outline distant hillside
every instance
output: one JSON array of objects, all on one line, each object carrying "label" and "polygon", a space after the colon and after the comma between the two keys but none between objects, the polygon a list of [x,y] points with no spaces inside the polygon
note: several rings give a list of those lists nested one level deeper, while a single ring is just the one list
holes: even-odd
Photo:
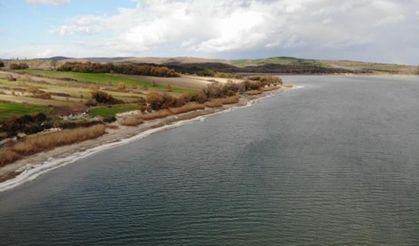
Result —
[{"label": "distant hillside", "polygon": [[401,65],[395,64],[373,63],[355,61],[339,60],[326,60],[304,59],[297,58],[291,57],[273,57],[275,58],[257,59],[250,59],[232,60],[231,62],[232,64],[240,67],[257,66],[276,65],[293,66],[317,66],[325,68],[333,68],[347,70],[351,71],[355,73],[380,73],[403,74],[419,74],[419,66]]},{"label": "distant hillside", "polygon": [[[58,66],[70,61],[75,61],[105,63],[128,63],[157,64],[169,67],[183,73],[193,73],[209,71],[241,73],[267,73],[290,74],[323,74],[346,73],[378,73],[401,74],[419,74],[419,67],[415,66],[391,64],[373,63],[339,60],[327,60],[305,59],[290,57],[275,57],[263,59],[238,59],[234,60],[212,59],[189,57],[174,57],[170,58],[150,57],[126,57],[104,58],[97,57],[95,58],[84,58],[80,59],[61,57],[53,57],[46,59],[42,59],[20,60],[19,62],[27,62],[31,68],[50,68]],[[18,61],[11,61],[5,60],[6,64]]]}]

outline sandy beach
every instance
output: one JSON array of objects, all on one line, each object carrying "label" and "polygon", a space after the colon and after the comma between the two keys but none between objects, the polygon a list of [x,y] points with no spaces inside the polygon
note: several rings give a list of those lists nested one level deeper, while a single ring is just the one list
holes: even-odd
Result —
[{"label": "sandy beach", "polygon": [[49,171],[74,162],[78,160],[99,152],[143,138],[156,132],[176,127],[198,120],[202,120],[206,117],[222,112],[226,112],[233,109],[243,107],[250,106],[260,99],[288,90],[299,87],[285,87],[272,91],[267,91],[255,96],[242,96],[239,103],[224,106],[220,108],[208,108],[176,115],[169,116],[165,118],[148,121],[136,127],[129,127],[114,123],[118,128],[108,128],[106,134],[98,138],[75,144],[58,147],[52,150],[36,154],[25,158],[0,168],[0,192],[14,188],[22,184],[32,180]]}]

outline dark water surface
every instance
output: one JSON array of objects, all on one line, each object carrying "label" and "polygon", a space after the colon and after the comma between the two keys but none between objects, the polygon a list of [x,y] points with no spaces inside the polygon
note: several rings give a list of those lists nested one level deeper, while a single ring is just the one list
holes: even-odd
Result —
[{"label": "dark water surface", "polygon": [[289,245],[320,245],[343,244],[382,245],[419,245],[419,77],[404,78],[400,77],[378,78],[292,76],[285,79],[306,88],[280,94],[261,101],[254,106],[219,115],[178,128],[158,133],[139,141],[97,154],[44,175],[34,181],[7,192],[0,193],[0,245]]}]

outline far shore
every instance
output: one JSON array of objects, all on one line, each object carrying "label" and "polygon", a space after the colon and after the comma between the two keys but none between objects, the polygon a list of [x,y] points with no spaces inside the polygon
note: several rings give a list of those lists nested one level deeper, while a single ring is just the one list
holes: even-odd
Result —
[{"label": "far shore", "polygon": [[[176,127],[178,123],[189,121],[196,120],[203,116],[207,116],[234,108],[250,105],[257,100],[261,98],[299,87],[289,86],[284,86],[280,88],[272,91],[266,91],[258,95],[250,96],[241,96],[239,103],[224,106],[219,108],[206,108],[202,110],[198,110],[176,115],[172,115],[164,118],[148,121],[138,126],[133,127],[125,126],[115,123],[112,125],[117,125],[117,128],[109,127],[106,134],[98,138],[75,144],[58,147],[52,150],[29,156],[0,168],[0,192],[8,190],[26,182],[34,179],[41,174],[64,165],[74,162],[74,159],[69,157],[91,150],[95,153],[101,151],[100,147],[107,145],[110,147],[120,144],[124,144],[124,140],[130,139],[143,134],[149,133],[149,134],[168,128]],[[47,165],[53,161],[57,161],[58,165]],[[92,149],[98,149],[95,151]]]}]

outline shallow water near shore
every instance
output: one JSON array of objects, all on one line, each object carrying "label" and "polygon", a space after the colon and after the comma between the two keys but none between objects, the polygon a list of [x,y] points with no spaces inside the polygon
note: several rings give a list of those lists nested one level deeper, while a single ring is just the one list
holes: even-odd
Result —
[{"label": "shallow water near shore", "polygon": [[64,167],[52,171],[31,182],[0,194],[0,245],[245,245],[312,244],[415,245],[419,243],[419,77],[394,77],[286,76],[285,80],[305,88],[282,93],[262,100],[253,106],[212,117],[176,128],[156,133],[140,140],[95,154]]}]

